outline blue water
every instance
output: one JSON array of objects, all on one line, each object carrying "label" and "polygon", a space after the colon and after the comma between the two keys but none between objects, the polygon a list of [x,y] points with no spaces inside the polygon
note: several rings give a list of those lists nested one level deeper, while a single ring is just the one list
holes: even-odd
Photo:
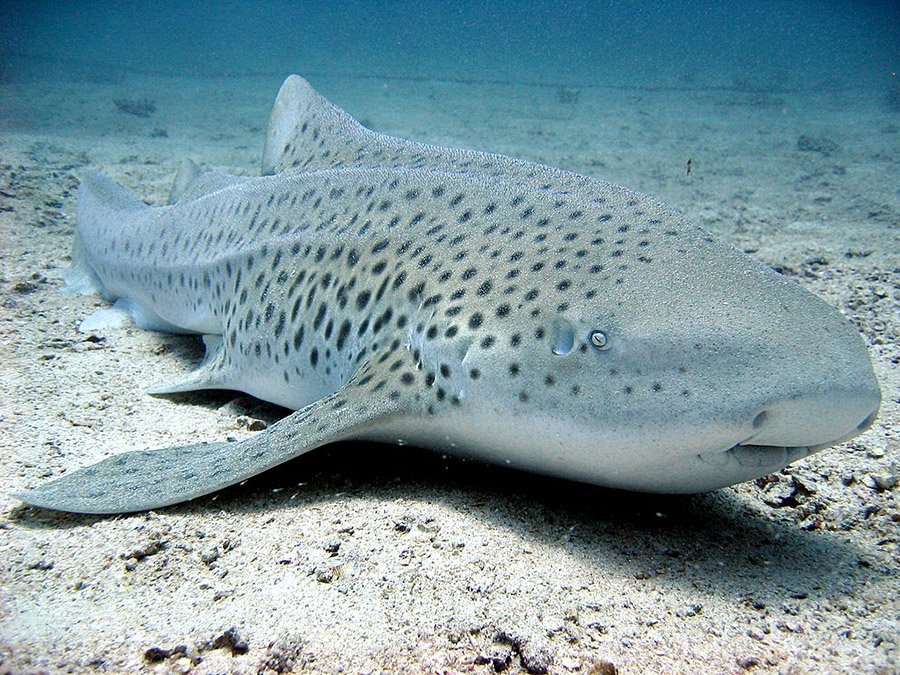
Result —
[{"label": "blue water", "polygon": [[634,0],[527,2],[484,0],[373,1],[269,2],[163,0],[150,2],[1,0],[0,5],[0,74],[4,78],[108,76],[123,72],[187,75],[287,74],[439,78],[651,87],[728,87],[760,90],[881,88],[895,86],[900,65],[900,2],[855,0],[760,0],[740,2]]}]

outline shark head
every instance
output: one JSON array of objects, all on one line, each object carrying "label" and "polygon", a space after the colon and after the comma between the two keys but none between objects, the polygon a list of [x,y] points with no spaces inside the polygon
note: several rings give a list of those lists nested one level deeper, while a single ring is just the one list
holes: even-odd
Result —
[{"label": "shark head", "polygon": [[[641,216],[624,220],[595,250],[553,246],[529,270],[540,269],[532,290],[533,302],[512,307],[512,316],[488,322],[507,305],[501,296],[493,303],[478,299],[488,338],[470,338],[459,365],[468,382],[459,382],[457,393],[467,411],[446,432],[458,448],[477,445],[465,429],[493,439],[492,460],[498,447],[509,448],[507,464],[614,487],[656,492],[687,493],[710,490],[765,475],[805,456],[853,437],[871,426],[879,407],[880,392],[863,339],[839,312],[791,280],[686,222],[681,214],[638,194],[620,194]],[[490,351],[479,349],[478,339],[491,341]],[[650,215],[654,228],[640,228]]]},{"label": "shark head", "polygon": [[622,485],[666,492],[694,492],[721,487],[777,470],[793,461],[861,433],[873,423],[881,399],[864,341],[848,321],[830,306],[796,284],[737,251],[701,237],[693,250],[683,253],[681,263],[657,275],[648,263],[640,288],[623,288],[614,307],[583,308],[590,321],[578,324],[580,342],[589,346],[584,352],[584,376],[596,393],[594,410],[598,449],[608,443],[619,457],[621,469],[630,471]]}]

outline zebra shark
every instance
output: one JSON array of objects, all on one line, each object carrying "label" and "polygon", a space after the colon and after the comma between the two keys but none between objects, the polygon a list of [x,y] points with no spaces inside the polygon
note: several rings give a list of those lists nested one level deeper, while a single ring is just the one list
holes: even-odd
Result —
[{"label": "zebra shark", "polygon": [[199,367],[179,381],[151,388],[157,394],[216,388],[237,390],[297,411],[247,440],[125,452],[16,495],[30,505],[72,512],[121,513],[161,507],[209,494],[325,444],[346,439],[408,443],[535,472],[622,489],[670,493],[704,492],[757,477],[859,434],[873,424],[881,395],[863,339],[839,312],[796,284],[688,222],[682,214],[649,197],[597,179],[509,157],[427,145],[374,133],[319,95],[305,80],[291,75],[278,93],[268,128],[261,177],[232,176],[185,166],[176,178],[169,205],[151,208],[101,174],[85,173],[79,191],[71,289],[98,293],[127,310],[141,328],[202,335],[208,352]]}]

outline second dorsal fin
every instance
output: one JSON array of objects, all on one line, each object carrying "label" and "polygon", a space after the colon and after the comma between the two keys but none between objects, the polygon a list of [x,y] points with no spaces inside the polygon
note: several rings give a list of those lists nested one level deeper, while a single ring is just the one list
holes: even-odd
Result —
[{"label": "second dorsal fin", "polygon": [[180,166],[172,187],[168,203],[174,204],[195,199],[246,180],[246,176],[239,176],[213,171],[204,171],[190,159],[185,159]]}]

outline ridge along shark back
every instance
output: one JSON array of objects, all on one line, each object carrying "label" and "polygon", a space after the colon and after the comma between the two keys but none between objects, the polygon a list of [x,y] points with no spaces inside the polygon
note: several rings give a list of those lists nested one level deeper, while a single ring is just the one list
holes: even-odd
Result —
[{"label": "ridge along shark back", "polygon": [[271,116],[261,178],[203,172],[188,161],[176,178],[169,206],[149,207],[100,174],[86,173],[79,190],[74,266],[68,286],[117,302],[141,328],[203,335],[208,353],[198,368],[179,381],[150,388],[156,394],[215,388],[238,390],[297,411],[250,439],[119,454],[16,495],[28,504],[72,512],[115,513],[157,508],[214,492],[332,441],[351,439],[409,443],[531,471],[622,489],[669,493],[703,492],[757,477],[863,432],[875,419],[881,396],[863,340],[841,314],[796,284],[689,223],[683,215],[651,198],[600,180],[504,156],[424,145],[371,132],[322,97],[297,75],[283,84]]}]

